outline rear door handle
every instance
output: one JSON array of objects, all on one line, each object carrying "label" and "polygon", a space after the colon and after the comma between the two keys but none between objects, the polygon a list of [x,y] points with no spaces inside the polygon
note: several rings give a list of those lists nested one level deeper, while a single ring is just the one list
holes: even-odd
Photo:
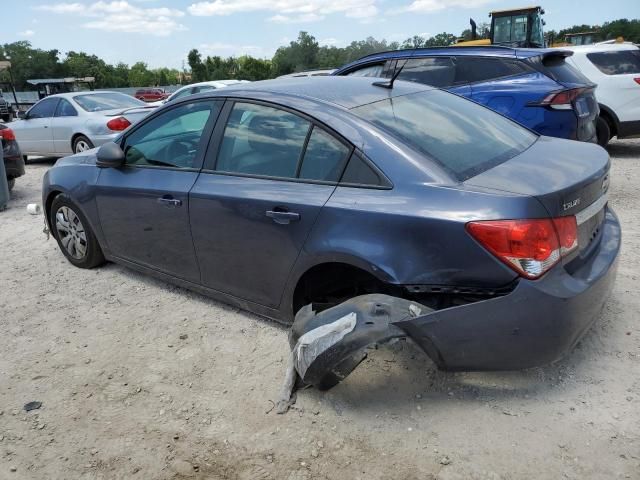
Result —
[{"label": "rear door handle", "polygon": [[295,221],[300,221],[300,215],[299,213],[284,211],[278,211],[270,210],[266,212],[266,216],[272,219],[276,223],[285,225]]},{"label": "rear door handle", "polygon": [[178,199],[176,199],[170,196],[164,196],[157,199],[157,202],[168,207],[177,207],[182,205],[182,201]]}]

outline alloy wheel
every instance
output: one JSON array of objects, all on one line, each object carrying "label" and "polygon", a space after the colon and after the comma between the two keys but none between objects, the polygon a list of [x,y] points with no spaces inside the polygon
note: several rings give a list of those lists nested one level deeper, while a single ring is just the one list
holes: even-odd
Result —
[{"label": "alloy wheel", "polygon": [[70,208],[66,206],[62,206],[57,210],[55,218],[55,224],[61,244],[72,258],[79,260],[85,257],[87,252],[87,240],[84,227],[78,215]]},{"label": "alloy wheel", "polygon": [[75,153],[77,153],[89,150],[92,148],[85,140],[80,140],[76,142],[75,149]]}]

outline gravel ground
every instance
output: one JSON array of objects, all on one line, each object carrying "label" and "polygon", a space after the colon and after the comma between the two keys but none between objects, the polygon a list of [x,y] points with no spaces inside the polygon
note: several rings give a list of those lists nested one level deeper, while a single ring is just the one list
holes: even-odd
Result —
[{"label": "gravel ground", "polygon": [[[265,320],[112,264],[90,271],[73,268],[42,232],[42,217],[26,214],[26,204],[40,201],[41,176],[54,162],[43,159],[27,165],[27,175],[19,179],[8,210],[0,214],[0,386],[0,479],[87,479],[374,479],[640,479],[640,300],[637,283],[640,267],[640,141],[613,141],[610,147],[613,162],[610,198],[623,223],[624,243],[616,285],[601,317],[577,348],[561,362],[547,367],[508,373],[440,373],[423,353],[405,342],[375,351],[343,384],[325,393],[310,389],[299,392],[297,405],[287,415],[276,415],[273,406],[283,377],[288,350],[286,330]],[[41,408],[26,413],[22,406],[31,401],[43,402]]]}]

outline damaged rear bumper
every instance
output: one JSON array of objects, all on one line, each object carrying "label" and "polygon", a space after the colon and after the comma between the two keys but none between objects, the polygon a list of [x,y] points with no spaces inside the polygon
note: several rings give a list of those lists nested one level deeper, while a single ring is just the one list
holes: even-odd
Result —
[{"label": "damaged rear bumper", "polygon": [[318,314],[308,309],[297,316],[292,329],[293,344],[306,333],[337,320],[352,312],[357,314],[356,326],[338,342],[312,360],[303,380],[308,383],[328,388],[348,375],[364,357],[366,347],[402,337],[409,337],[421,347],[442,370],[514,370],[547,364],[560,358],[575,345],[598,317],[613,285],[617,268],[617,259],[621,241],[620,224],[610,209],[606,215],[601,238],[596,252],[579,268],[571,273],[562,265],[555,267],[539,280],[521,280],[512,292],[503,296],[436,311],[405,299],[374,294],[357,297]]}]

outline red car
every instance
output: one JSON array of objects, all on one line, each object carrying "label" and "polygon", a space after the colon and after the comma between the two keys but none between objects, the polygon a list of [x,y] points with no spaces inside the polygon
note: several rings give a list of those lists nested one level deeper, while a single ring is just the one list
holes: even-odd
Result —
[{"label": "red car", "polygon": [[134,96],[138,99],[146,102],[150,102],[163,100],[169,97],[169,94],[163,90],[159,88],[150,88],[146,89],[141,89],[137,90]]}]

